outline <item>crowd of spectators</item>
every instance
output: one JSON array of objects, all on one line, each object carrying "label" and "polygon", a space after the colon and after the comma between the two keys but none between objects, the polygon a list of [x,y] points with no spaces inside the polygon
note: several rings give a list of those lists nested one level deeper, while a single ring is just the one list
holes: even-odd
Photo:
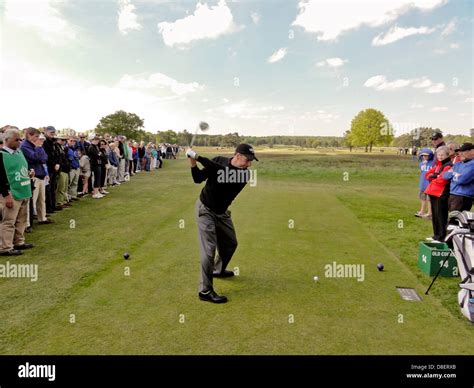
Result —
[{"label": "crowd of spectators", "polygon": [[25,243],[24,233],[32,232],[33,220],[37,220],[37,225],[50,224],[54,222],[50,217],[55,213],[73,206],[76,201],[88,196],[94,199],[101,199],[109,194],[108,187],[120,185],[131,180],[134,175],[143,172],[148,172],[162,168],[164,159],[176,159],[180,150],[176,144],[157,144],[134,141],[123,136],[99,135],[92,133],[88,135],[82,133],[75,135],[61,133],[52,126],[41,128],[28,127],[20,131],[17,127],[9,125],[0,129],[0,256],[14,256],[21,255],[23,250],[33,248],[32,244]]}]

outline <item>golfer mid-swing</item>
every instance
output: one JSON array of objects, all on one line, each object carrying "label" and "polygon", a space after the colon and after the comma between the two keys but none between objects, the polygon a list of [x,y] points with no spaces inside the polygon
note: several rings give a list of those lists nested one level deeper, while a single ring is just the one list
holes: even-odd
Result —
[{"label": "golfer mid-swing", "polygon": [[[196,214],[200,247],[201,274],[199,290],[199,299],[215,303],[227,303],[227,297],[217,295],[213,288],[213,277],[233,277],[235,273],[226,269],[237,247],[237,241],[233,223],[231,217],[231,213],[228,209],[232,202],[245,186],[249,180],[250,167],[253,160],[258,161],[252,147],[247,144],[240,144],[236,149],[233,158],[218,156],[211,160],[198,155],[192,149],[188,149],[186,153],[190,161],[193,180],[198,184],[207,180],[205,185],[196,204]],[[200,162],[204,168],[199,170],[196,161]],[[218,254],[216,258],[216,247]]]}]

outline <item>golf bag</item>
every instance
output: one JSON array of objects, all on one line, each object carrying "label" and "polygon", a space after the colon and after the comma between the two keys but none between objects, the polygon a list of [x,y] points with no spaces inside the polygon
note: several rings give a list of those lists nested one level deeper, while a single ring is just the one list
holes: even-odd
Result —
[{"label": "golf bag", "polygon": [[464,212],[454,211],[449,214],[449,218],[447,230],[448,234],[445,241],[450,245],[455,255],[461,280],[459,285],[461,289],[458,293],[458,302],[462,313],[469,321],[474,322],[474,212],[462,211]]}]

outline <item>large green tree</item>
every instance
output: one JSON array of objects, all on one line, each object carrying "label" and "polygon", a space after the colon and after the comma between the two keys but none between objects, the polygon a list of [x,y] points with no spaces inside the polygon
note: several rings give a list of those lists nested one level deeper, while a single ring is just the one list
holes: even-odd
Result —
[{"label": "large green tree", "polygon": [[178,135],[175,131],[171,130],[166,130],[168,131],[159,131],[158,134],[158,138],[159,142],[166,143],[174,144],[178,142]]},{"label": "large green tree", "polygon": [[374,145],[389,145],[393,138],[393,133],[392,128],[388,120],[383,113],[375,109],[369,108],[358,113],[351,122],[351,133],[350,137],[353,142],[353,145],[357,145],[364,146],[366,152],[369,151],[371,152]]},{"label": "large green tree", "polygon": [[344,132],[343,142],[342,143],[350,149],[350,152],[352,152],[353,145],[354,141],[352,137],[353,137],[352,132],[349,130],[348,130]]},{"label": "large green tree", "polygon": [[146,134],[143,130],[144,122],[138,115],[120,110],[114,113],[104,117],[103,116],[95,129],[96,133],[104,135],[102,134],[108,133],[112,135],[124,135],[130,139],[140,139]]},{"label": "large green tree", "polygon": [[237,146],[240,142],[240,138],[239,134],[235,132],[236,133],[229,133],[223,136],[221,145],[225,147],[233,147]]}]

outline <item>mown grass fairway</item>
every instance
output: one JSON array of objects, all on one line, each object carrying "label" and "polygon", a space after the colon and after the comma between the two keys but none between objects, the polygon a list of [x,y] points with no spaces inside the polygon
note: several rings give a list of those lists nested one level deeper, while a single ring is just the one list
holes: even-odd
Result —
[{"label": "mown grass fairway", "polygon": [[[439,279],[428,297],[424,292],[431,279],[416,269],[418,242],[431,234],[431,223],[412,217],[419,205],[417,197],[418,163],[393,155],[268,153],[259,154],[257,187],[246,187],[231,208],[240,245],[229,267],[239,267],[240,276],[230,279],[215,279],[215,289],[231,299],[227,305],[215,305],[199,301],[196,295],[199,269],[198,244],[193,210],[201,187],[192,183],[187,160],[168,161],[160,172],[136,175],[131,182],[110,190],[111,194],[104,200],[85,199],[72,208],[54,216],[55,225],[37,227],[26,239],[37,246],[11,262],[39,264],[39,280],[35,283],[25,279],[0,279],[0,354],[473,354],[474,329],[461,315],[456,305],[457,279]],[[360,282],[355,279],[325,278],[324,266],[334,261],[341,264],[365,264],[365,280]],[[422,303],[402,301],[395,286],[414,287],[423,299]],[[378,272],[376,266],[381,261],[386,271]],[[130,261],[123,260],[123,252],[130,252]],[[214,156],[216,151],[207,150],[203,155]],[[125,267],[130,267],[130,276],[124,276]],[[398,220],[403,220],[404,228],[398,228]],[[294,229],[289,228],[289,220],[294,220]],[[180,230],[180,220],[184,220],[186,226]],[[71,314],[75,314],[75,323],[70,323]],[[70,220],[75,220],[75,228],[70,228]]]}]

